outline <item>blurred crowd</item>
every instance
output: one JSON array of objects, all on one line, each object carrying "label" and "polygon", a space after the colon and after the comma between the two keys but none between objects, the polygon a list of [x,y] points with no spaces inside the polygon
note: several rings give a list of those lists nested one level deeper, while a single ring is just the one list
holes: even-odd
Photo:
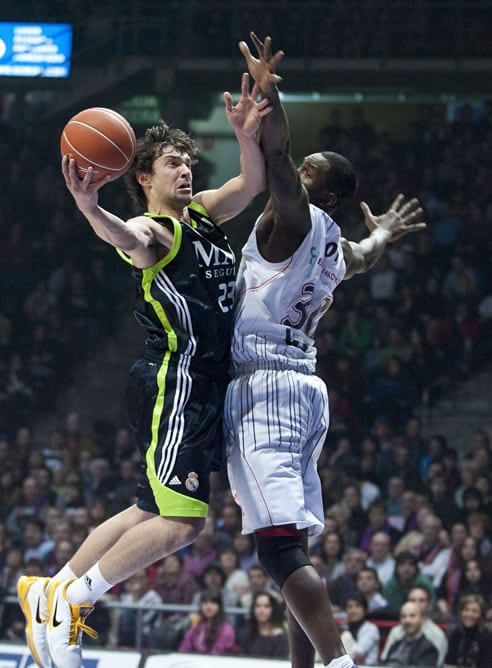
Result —
[{"label": "blurred crowd", "polygon": [[247,31],[254,29],[259,35],[271,34],[291,58],[448,58],[491,57],[492,48],[487,29],[490,18],[490,8],[487,3],[461,0],[443,0],[419,3],[417,12],[414,1],[401,0],[306,0],[301,5],[293,0],[284,0],[280,3],[266,0],[236,0],[234,13],[225,0],[167,0],[165,6],[152,0],[133,0],[129,2],[106,0],[104,7],[96,0],[77,1],[53,0],[48,5],[38,0],[25,0],[20,4],[5,8],[4,20],[38,20],[74,23],[74,50],[83,54],[83,58],[91,58],[84,49],[88,42],[98,42],[106,49],[92,54],[94,62],[100,62],[101,56],[130,54],[169,56],[172,43],[172,57],[237,57],[237,41],[247,38]]},{"label": "blurred crowd", "polygon": [[[444,664],[482,668],[492,646],[492,481],[492,447],[489,433],[479,428],[470,434],[460,457],[440,434],[424,435],[419,419],[413,415],[396,431],[383,421],[377,423],[375,432],[361,440],[357,457],[344,435],[337,440],[335,449],[325,447],[320,463],[325,509],[325,530],[319,537],[309,539],[311,560],[329,592],[347,650],[360,665],[417,665],[438,668]],[[288,654],[285,609],[281,594],[258,561],[252,537],[241,534],[241,514],[221,473],[215,478],[207,526],[192,546],[171,555],[114,587],[96,605],[91,622],[99,630],[99,639],[86,641],[98,646],[286,658]],[[32,429],[20,427],[12,440],[1,439],[0,537],[1,639],[23,641],[24,619],[18,605],[5,599],[14,594],[19,575],[54,575],[95,526],[133,502],[138,468],[131,435],[125,427],[116,430],[110,443],[97,443],[76,412],[70,412],[47,444],[38,443]],[[408,643],[413,651],[409,664],[398,663]],[[473,663],[458,663],[464,651]],[[166,603],[165,611],[155,607]]]},{"label": "blurred crowd", "polygon": [[[353,107],[350,123],[343,122],[336,108],[321,130],[318,149],[340,151],[352,160],[360,175],[359,195],[377,212],[385,210],[399,192],[418,196],[426,212],[428,231],[394,244],[371,272],[340,286],[318,336],[319,355],[318,374],[327,381],[331,397],[332,424],[319,465],[326,511],[325,533],[311,543],[311,558],[329,590],[348,648],[359,664],[458,665],[462,653],[477,653],[471,666],[482,667],[480,652],[490,652],[491,642],[487,626],[492,620],[492,450],[489,434],[479,425],[459,447],[452,447],[440,433],[426,433],[419,416],[423,397],[433,401],[454,384],[469,378],[490,359],[492,312],[491,256],[492,186],[488,177],[492,152],[492,105],[486,102],[477,110],[465,105],[451,122],[431,106],[423,104],[405,139],[399,141],[365,120],[362,108]],[[126,269],[107,245],[99,243],[74,209],[59,174],[57,148],[51,136],[33,125],[19,129],[0,125],[0,231],[3,241],[0,251],[0,580],[2,595],[13,594],[19,574],[54,574],[95,526],[133,501],[138,465],[130,432],[119,424],[102,438],[73,411],[63,417],[47,443],[37,439],[36,419],[76,377],[77,365],[115,335],[120,313],[128,298]],[[280,595],[259,564],[250,538],[240,534],[240,517],[223,473],[216,481],[207,528],[191,548],[170,556],[111,591],[93,613],[101,645],[287,657],[284,607]],[[2,603],[0,637],[23,641],[23,618],[16,604]],[[120,183],[114,183],[104,194],[104,205],[127,218],[131,207]],[[360,211],[356,205],[338,218],[348,238],[363,237]],[[158,612],[150,606],[159,603],[193,605],[193,613]],[[411,638],[420,638],[418,660],[407,654]],[[137,637],[135,606],[145,609]],[[114,613],[110,601],[135,604]]]}]

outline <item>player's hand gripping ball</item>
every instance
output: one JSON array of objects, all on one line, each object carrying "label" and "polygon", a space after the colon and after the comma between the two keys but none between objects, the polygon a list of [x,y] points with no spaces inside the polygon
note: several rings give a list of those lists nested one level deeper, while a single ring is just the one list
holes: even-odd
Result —
[{"label": "player's hand gripping ball", "polygon": [[132,162],[135,154],[136,144],[135,132],[129,122],[119,113],[111,109],[100,107],[92,107],[79,112],[68,121],[63,130],[60,139],[60,147],[62,155],[68,155],[75,160],[79,176],[83,179],[89,167],[93,168],[91,182],[97,182],[109,175],[111,181],[124,174]]}]

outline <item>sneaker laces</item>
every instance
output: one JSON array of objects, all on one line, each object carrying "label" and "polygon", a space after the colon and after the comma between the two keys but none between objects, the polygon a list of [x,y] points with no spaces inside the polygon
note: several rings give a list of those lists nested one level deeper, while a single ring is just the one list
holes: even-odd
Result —
[{"label": "sneaker laces", "polygon": [[71,624],[70,631],[70,640],[74,641],[69,644],[77,644],[77,640],[81,632],[86,633],[90,637],[94,639],[98,639],[98,632],[94,629],[85,623],[84,620],[92,610],[92,607],[88,608],[86,612],[82,613],[73,620]]}]

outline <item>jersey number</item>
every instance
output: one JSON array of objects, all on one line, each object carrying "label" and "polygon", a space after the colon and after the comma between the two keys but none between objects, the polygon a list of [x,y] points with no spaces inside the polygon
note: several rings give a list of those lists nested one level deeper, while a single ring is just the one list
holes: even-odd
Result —
[{"label": "jersey number", "polygon": [[332,301],[328,298],[324,299],[313,309],[312,301],[314,290],[314,285],[308,284],[303,287],[304,299],[297,301],[292,307],[297,316],[296,321],[285,318],[281,323],[287,326],[300,330],[312,338],[320,319],[329,307]]},{"label": "jersey number", "polygon": [[218,300],[219,307],[223,313],[229,312],[232,308],[234,303],[235,291],[235,281],[231,281],[226,283],[220,283],[218,287],[219,287],[220,292]]}]

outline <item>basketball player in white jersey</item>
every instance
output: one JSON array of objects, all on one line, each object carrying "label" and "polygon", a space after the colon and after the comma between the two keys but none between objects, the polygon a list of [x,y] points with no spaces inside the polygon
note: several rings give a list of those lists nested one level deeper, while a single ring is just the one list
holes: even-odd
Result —
[{"label": "basketball player in white jersey", "polygon": [[400,194],[385,215],[374,216],[365,202],[361,205],[370,235],[359,243],[346,242],[330,213],[355,193],[356,178],[350,162],[339,154],[326,152],[309,155],[297,170],[290,156],[288,123],[279,98],[275,68],[284,53],[271,54],[271,39],[267,37],[264,44],[251,32],[259,59],[252,56],[246,43],[239,44],[251,74],[274,109],[260,124],[260,141],[266,163],[270,198],[243,249],[237,285],[237,306],[232,352],[235,371],[226,396],[225,419],[229,479],[235,497],[243,511],[243,533],[254,533],[260,561],[280,588],[288,607],[292,667],[313,668],[316,649],[324,665],[333,668],[351,668],[354,664],[344,649],[332,614],[327,591],[307,555],[307,537],[323,532],[323,513],[321,487],[316,465],[328,428],[329,417],[326,385],[314,374],[316,358],[314,336],[317,324],[331,303],[336,286],[343,280],[367,270],[375,263],[388,243],[409,232],[424,229],[423,212],[416,199],[408,201]]}]

